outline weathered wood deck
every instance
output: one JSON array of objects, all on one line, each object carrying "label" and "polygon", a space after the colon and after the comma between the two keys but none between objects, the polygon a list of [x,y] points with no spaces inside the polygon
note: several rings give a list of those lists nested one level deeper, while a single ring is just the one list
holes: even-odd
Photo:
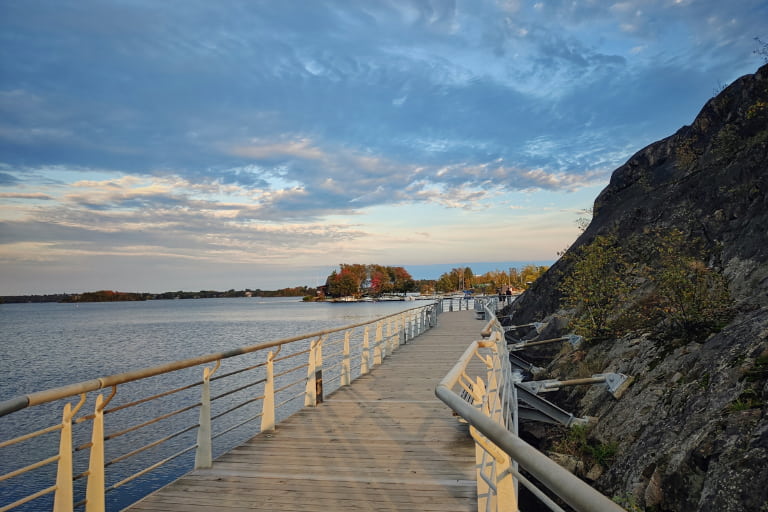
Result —
[{"label": "weathered wood deck", "polygon": [[437,327],[402,346],[371,372],[329,396],[316,408],[306,408],[278,425],[275,432],[261,434],[216,460],[212,469],[194,471],[133,505],[127,510],[156,512],[217,510],[232,512],[250,510],[324,512],[351,510],[400,511],[457,511],[477,509],[473,443],[464,424],[459,423],[450,410],[434,396],[434,387],[456,362],[470,342],[478,338],[484,323],[475,319],[472,310],[441,314]]}]

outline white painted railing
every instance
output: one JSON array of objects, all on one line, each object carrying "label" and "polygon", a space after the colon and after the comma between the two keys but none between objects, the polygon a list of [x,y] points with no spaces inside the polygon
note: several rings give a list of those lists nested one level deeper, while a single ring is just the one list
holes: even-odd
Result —
[{"label": "white painted railing", "polygon": [[[108,508],[111,492],[131,486],[146,478],[155,478],[154,488],[160,485],[155,474],[160,467],[178,465],[177,476],[193,468],[210,468],[215,452],[221,453],[258,432],[272,430],[279,421],[304,406],[316,406],[325,394],[369,372],[400,346],[433,326],[443,304],[432,303],[368,322],[170,363],[165,365],[99,378],[18,397],[0,403],[0,458],[17,462],[16,468],[0,476],[0,512],[16,509],[67,511],[84,507],[86,512],[100,511],[126,505],[124,497]],[[216,444],[239,431],[239,440]],[[142,495],[134,488],[132,501]],[[18,431],[25,425],[31,426],[24,433]],[[108,388],[107,395],[98,392]]]},{"label": "white painted railing", "polygon": [[471,296],[449,296],[443,297],[440,301],[440,312],[453,312],[471,310],[475,308],[475,298]]},{"label": "white painted railing", "polygon": [[[496,302],[490,299],[482,306],[487,325],[482,331],[483,339],[472,342],[456,364],[436,388],[436,395],[470,425],[470,432],[476,443],[476,462],[478,511],[518,512],[517,483],[521,483],[552,511],[564,511],[547,494],[520,473],[518,465],[550,491],[578,512],[622,512],[622,508],[518,437],[517,390],[515,383],[519,378],[514,375],[511,367],[503,328],[495,316]],[[479,361],[484,369],[479,376],[468,369],[472,363]]]}]

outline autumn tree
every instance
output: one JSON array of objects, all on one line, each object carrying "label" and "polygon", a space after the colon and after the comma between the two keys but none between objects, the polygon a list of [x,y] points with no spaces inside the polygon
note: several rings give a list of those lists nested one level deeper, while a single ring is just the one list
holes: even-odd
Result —
[{"label": "autumn tree", "polygon": [[524,277],[523,277],[520,269],[516,268],[510,268],[510,284],[517,288],[522,289],[526,287]]},{"label": "autumn tree", "polygon": [[667,232],[655,234],[653,258],[657,261],[657,269],[647,277],[656,285],[655,302],[664,314],[672,328],[688,335],[704,331],[716,330],[719,325],[726,322],[730,318],[732,301],[724,275],[705,265],[700,249],[686,240],[681,231],[671,230]]},{"label": "autumn tree", "polygon": [[417,285],[408,271],[402,267],[395,267],[372,264],[367,265],[359,264],[341,264],[338,273],[335,269],[328,277],[326,281],[327,287],[327,294],[332,297],[368,295],[377,296],[387,293],[405,293],[417,290]]},{"label": "autumn tree", "polygon": [[416,290],[416,284],[409,272],[404,267],[391,267],[391,272],[393,291],[397,293],[405,293]]},{"label": "autumn tree", "polygon": [[341,274],[350,274],[357,283],[359,288],[363,286],[367,279],[368,275],[368,270],[366,265],[360,264],[340,264],[340,270]]},{"label": "autumn tree", "polygon": [[370,293],[377,296],[386,293],[392,293],[392,283],[386,267],[379,265],[369,265],[369,287]]},{"label": "autumn tree", "polygon": [[460,290],[463,286],[464,281],[465,269],[463,268],[453,268],[450,272],[444,273],[439,278],[436,286],[438,291],[443,292],[452,292]]},{"label": "autumn tree", "polygon": [[593,337],[603,336],[612,332],[611,320],[627,301],[629,292],[628,275],[628,265],[622,251],[615,238],[611,236],[597,236],[592,242],[579,248],[573,257],[575,259],[571,272],[567,274],[560,285],[564,306],[576,312],[571,324],[577,334]]},{"label": "autumn tree", "polygon": [[474,285],[474,273],[470,267],[466,267],[463,272],[463,284],[465,289],[471,289]]},{"label": "autumn tree", "polygon": [[455,276],[449,273],[444,273],[439,278],[436,283],[436,291],[443,293],[452,292],[458,290],[458,280],[453,279]]}]

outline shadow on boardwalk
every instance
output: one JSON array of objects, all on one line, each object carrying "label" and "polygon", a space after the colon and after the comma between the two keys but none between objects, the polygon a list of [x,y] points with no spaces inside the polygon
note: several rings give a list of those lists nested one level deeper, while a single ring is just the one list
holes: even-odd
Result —
[{"label": "shadow on boardwalk", "polygon": [[306,408],[280,423],[274,432],[260,434],[216,460],[212,469],[194,471],[130,507],[131,511],[186,511],[221,510],[227,512],[251,510],[325,512],[352,510],[403,511],[468,511],[477,509],[474,467],[474,444],[466,429],[434,395],[435,386],[456,362],[471,341],[479,338],[483,323],[475,319],[472,311],[441,314],[437,327],[402,346],[371,372],[329,396],[317,408]]}]

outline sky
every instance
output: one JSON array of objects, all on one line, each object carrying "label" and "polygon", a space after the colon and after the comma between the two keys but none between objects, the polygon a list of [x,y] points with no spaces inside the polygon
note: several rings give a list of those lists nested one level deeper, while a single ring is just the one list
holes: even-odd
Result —
[{"label": "sky", "polygon": [[478,0],[221,0],[0,0],[0,295],[77,292],[104,289],[135,291],[266,289],[319,284],[341,263],[371,263],[407,267],[416,278],[435,278],[451,267],[470,265],[476,273],[531,263],[551,263],[579,234],[577,223],[616,169],[636,151],[690,123],[707,100],[739,76],[754,72],[763,62],[755,37],[768,41],[768,3],[763,0],[570,0],[566,1]]}]

